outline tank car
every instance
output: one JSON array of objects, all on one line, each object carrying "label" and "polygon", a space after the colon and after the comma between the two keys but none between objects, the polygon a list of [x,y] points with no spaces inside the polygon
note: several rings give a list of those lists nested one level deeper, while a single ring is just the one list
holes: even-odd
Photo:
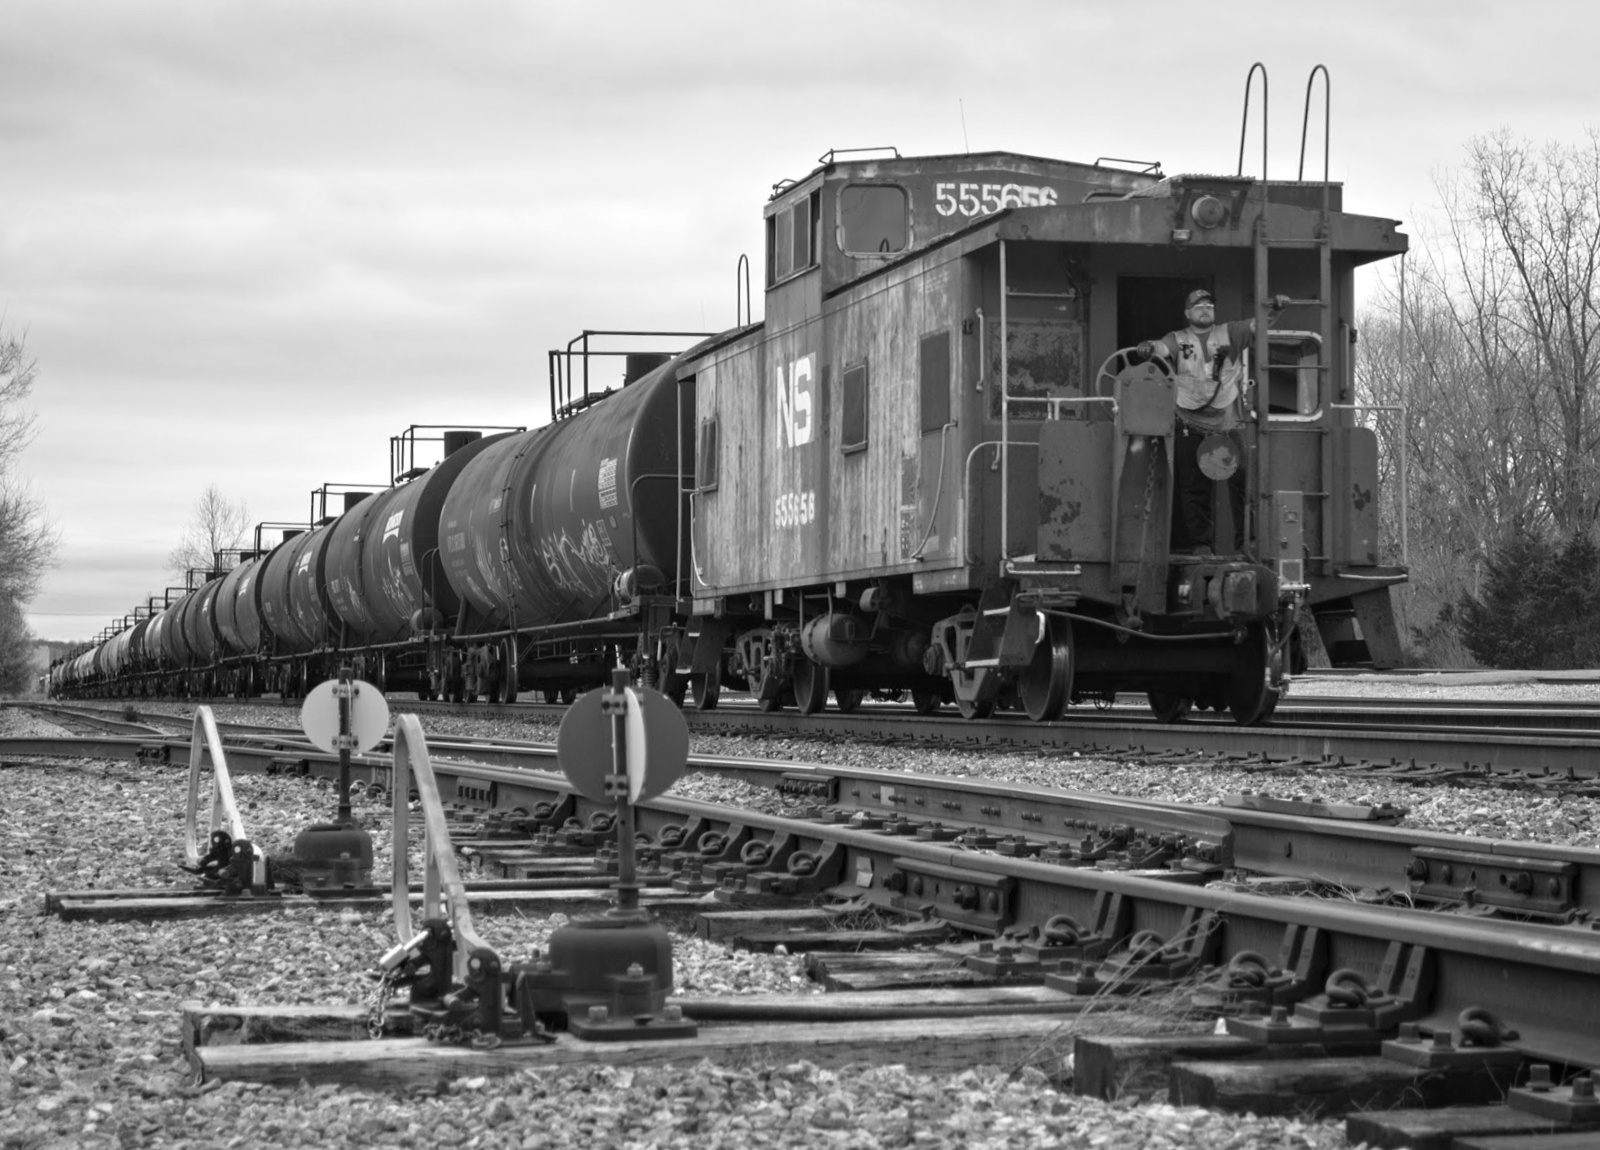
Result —
[{"label": "tank car", "polygon": [[461,599],[460,632],[481,635],[490,643],[506,689],[513,693],[521,682],[553,694],[599,684],[619,658],[634,662],[651,683],[677,666],[677,598],[673,586],[684,519],[678,466],[688,441],[680,439],[678,367],[682,360],[635,356],[620,390],[545,427],[507,438],[474,459],[451,488],[439,518],[445,576]]},{"label": "tank car", "polygon": [[[1332,637],[1354,617],[1378,666],[1399,657],[1386,589],[1405,575],[1377,557],[1376,439],[1356,421],[1352,367],[1353,269],[1406,250],[1395,221],[1343,212],[1339,185],[1135,171],[996,153],[988,155],[825,159],[803,179],[780,187],[767,206],[766,322],[697,351],[679,369],[695,427],[691,537],[694,651],[684,666],[700,706],[714,705],[719,678],[734,676],[767,705],[819,710],[831,689],[847,710],[865,690],[909,691],[925,711],[950,698],[969,717],[1012,703],[1046,721],[1072,701],[1143,691],[1159,716],[1174,720],[1196,706],[1227,710],[1242,724],[1270,715],[1289,671],[1297,613],[1304,608]],[[1263,317],[1269,295],[1288,294],[1287,331],[1260,334],[1248,373],[1257,381],[1239,465],[1249,474],[1242,549],[1211,554],[1172,550],[1174,397],[1172,380],[1128,349],[1182,325],[1185,295],[1198,287],[1212,292],[1225,318]],[[1217,499],[1218,539],[1229,539],[1227,499]]]}]

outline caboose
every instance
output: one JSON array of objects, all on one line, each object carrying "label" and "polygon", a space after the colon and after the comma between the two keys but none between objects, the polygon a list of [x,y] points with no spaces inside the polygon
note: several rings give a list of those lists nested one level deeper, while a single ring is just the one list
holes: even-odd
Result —
[{"label": "caboose", "polygon": [[[805,178],[779,184],[766,207],[765,320],[701,344],[677,363],[682,420],[693,423],[693,457],[681,465],[690,506],[684,553],[693,611],[681,666],[696,705],[711,707],[724,680],[743,684],[767,706],[854,708],[866,692],[906,691],[925,712],[950,699],[970,718],[1010,705],[1048,721],[1070,702],[1143,691],[1162,719],[1209,707],[1251,724],[1271,715],[1298,654],[1298,620],[1313,620],[1333,657],[1395,666],[1400,654],[1388,591],[1406,572],[1379,559],[1377,441],[1354,394],[1354,269],[1407,249],[1395,221],[1345,213],[1338,183],[1163,174],[1153,166],[1067,162],[1007,153],[912,157],[890,155],[828,152]],[[1257,319],[1246,361],[1245,417],[1230,464],[1247,478],[1239,549],[1225,482],[1215,483],[1216,546],[1173,549],[1175,384],[1159,362],[1139,362],[1130,349],[1184,325],[1184,299],[1199,287],[1215,296],[1219,319]],[[1269,331],[1265,301],[1276,294],[1288,304]]]}]

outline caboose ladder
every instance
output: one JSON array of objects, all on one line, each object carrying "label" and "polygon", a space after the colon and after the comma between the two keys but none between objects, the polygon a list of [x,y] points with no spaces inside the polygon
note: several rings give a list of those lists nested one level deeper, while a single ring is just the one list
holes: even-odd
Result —
[{"label": "caboose ladder", "polygon": [[[1253,358],[1257,371],[1257,426],[1260,457],[1258,487],[1253,503],[1257,552],[1264,561],[1274,561],[1281,579],[1286,561],[1299,571],[1298,555],[1291,558],[1264,553],[1264,545],[1277,537],[1282,526],[1273,520],[1276,513],[1270,435],[1271,374],[1275,371],[1302,372],[1307,366],[1298,362],[1272,365],[1266,310],[1270,293],[1270,255],[1275,250],[1314,249],[1318,258],[1318,295],[1313,298],[1290,298],[1287,306],[1316,309],[1314,329],[1320,341],[1317,362],[1319,404],[1329,413],[1338,399],[1331,384],[1335,350],[1331,215],[1328,161],[1329,103],[1327,69],[1318,63],[1308,79],[1303,119],[1300,164],[1297,180],[1303,180],[1306,128],[1313,82],[1319,72],[1323,75],[1325,96],[1324,153],[1321,205],[1313,236],[1275,236],[1271,229],[1264,145],[1260,214],[1254,230],[1254,297],[1256,325]],[[1325,565],[1332,559],[1337,502],[1330,497],[1334,487],[1333,452],[1321,451],[1321,493],[1305,493],[1305,497],[1322,499],[1320,554]]]}]

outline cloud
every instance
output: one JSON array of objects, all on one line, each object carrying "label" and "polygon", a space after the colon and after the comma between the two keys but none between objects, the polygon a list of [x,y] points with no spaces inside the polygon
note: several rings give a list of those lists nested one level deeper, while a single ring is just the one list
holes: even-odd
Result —
[{"label": "cloud", "polygon": [[[132,602],[152,584],[196,494],[212,481],[265,516],[300,515],[313,485],[385,477],[388,438],[412,423],[537,424],[546,416],[546,353],[585,328],[716,329],[733,323],[735,261],[762,252],[761,210],[775,180],[804,175],[827,147],[893,144],[909,155],[995,149],[1091,160],[1100,154],[1162,160],[1169,170],[1234,170],[1244,73],[1259,58],[1272,69],[1271,172],[1290,176],[1297,161],[1303,79],[1319,59],[1333,71],[1332,169],[1354,210],[1409,217],[1432,202],[1430,171],[1458,160],[1467,137],[1499,127],[1573,138],[1592,106],[1587,49],[1598,17],[1561,6],[1531,6],[1510,20],[1488,3],[1345,4],[1338,18],[1250,0],[1198,21],[1191,3],[1105,3],[822,0],[814,4],[473,2],[445,5],[419,0],[13,0],[1,49],[0,311],[38,356],[40,436],[23,461],[65,533],[61,567],[34,608],[42,616]],[[1310,169],[1320,170],[1320,127],[1312,127]]]}]

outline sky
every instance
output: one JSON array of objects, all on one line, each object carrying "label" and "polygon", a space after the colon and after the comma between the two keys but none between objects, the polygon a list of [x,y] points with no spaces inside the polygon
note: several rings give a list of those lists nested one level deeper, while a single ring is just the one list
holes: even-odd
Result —
[{"label": "sky", "polygon": [[[412,425],[535,426],[548,420],[547,354],[586,328],[715,331],[735,324],[737,259],[749,254],[759,295],[763,205],[777,180],[803,176],[829,148],[893,145],[906,155],[1002,150],[1088,162],[1103,156],[1159,161],[1167,173],[1234,171],[1246,74],[1256,60],[1268,67],[1269,176],[1295,176],[1307,75],[1320,62],[1332,75],[1331,177],[1346,184],[1346,209],[1415,223],[1437,215],[1436,176],[1460,165],[1470,138],[1503,129],[1537,142],[1579,143],[1600,118],[1591,60],[1600,7],[1586,0],[1487,2],[1189,3],[1094,0],[813,0],[809,3],[453,0],[3,0],[0,51],[0,328],[23,338],[39,369],[32,401],[39,432],[17,467],[46,506],[61,546],[28,619],[41,639],[87,639],[171,582],[163,568],[208,484],[248,506],[253,520],[304,521],[313,487],[388,482],[390,438]],[[1321,173],[1320,87],[1306,172]],[[1245,170],[1260,169],[1258,88]]]}]

